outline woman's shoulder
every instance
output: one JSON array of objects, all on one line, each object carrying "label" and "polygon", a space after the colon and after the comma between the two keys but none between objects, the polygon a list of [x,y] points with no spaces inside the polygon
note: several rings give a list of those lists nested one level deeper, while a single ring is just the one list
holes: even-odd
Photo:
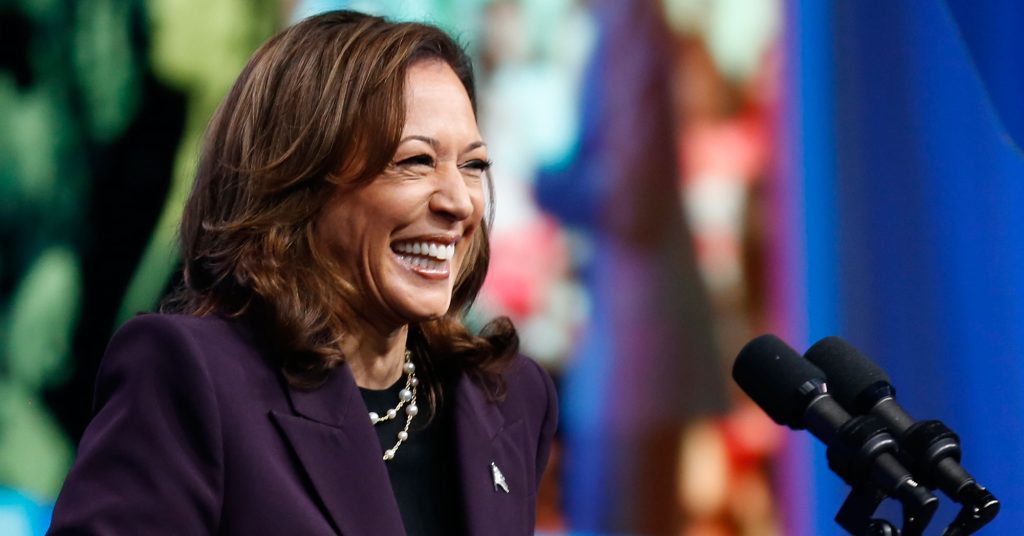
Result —
[{"label": "woman's shoulder", "polygon": [[223,394],[234,387],[234,376],[215,370],[214,345],[230,339],[231,328],[222,320],[162,314],[144,314],[127,321],[113,336],[102,359],[95,383],[93,417],[80,442],[77,456],[55,507],[51,530],[60,533],[99,533],[110,527],[120,527],[125,534],[200,534],[213,532],[218,516],[217,496],[223,459],[224,424]]},{"label": "woman's shoulder", "polygon": [[520,354],[511,360],[503,374],[506,386],[505,404],[511,405],[522,409],[524,415],[528,420],[535,421],[542,427],[553,426],[557,421],[557,396],[554,383],[549,373],[536,361],[526,356]]},{"label": "woman's shoulder", "polygon": [[184,314],[150,313],[144,313],[135,316],[124,323],[115,334],[115,338],[127,334],[136,334],[143,333],[155,336],[163,336],[180,337],[198,342],[207,342],[219,340],[229,341],[241,338],[248,338],[249,334],[247,329],[240,320],[213,315],[199,316]]},{"label": "woman's shoulder", "polygon": [[527,394],[536,394],[541,395],[549,390],[554,390],[553,382],[549,373],[535,360],[522,354],[517,354],[508,364],[504,370],[503,375],[510,393],[514,391],[523,391]]},{"label": "woman's shoulder", "polygon": [[145,313],[131,318],[118,329],[111,341],[111,345],[122,339],[146,338],[158,342],[173,342],[177,345],[185,345],[196,349],[230,347],[255,348],[254,331],[241,319],[227,318],[215,315],[199,316],[183,314]]},{"label": "woman's shoulder", "polygon": [[126,322],[115,333],[107,347],[101,366],[101,373],[115,367],[148,367],[156,369],[166,369],[175,374],[196,368],[209,372],[210,368],[230,367],[234,362],[249,361],[261,354],[253,333],[242,321],[213,315],[199,316],[176,314],[148,313],[136,316]]},{"label": "woman's shoulder", "polygon": [[523,355],[517,355],[511,362],[505,371],[506,394],[504,402],[506,419],[520,417],[525,425],[526,433],[535,449],[534,458],[535,469],[534,482],[539,482],[547,464],[558,421],[558,399],[554,383],[550,375],[539,363]]}]

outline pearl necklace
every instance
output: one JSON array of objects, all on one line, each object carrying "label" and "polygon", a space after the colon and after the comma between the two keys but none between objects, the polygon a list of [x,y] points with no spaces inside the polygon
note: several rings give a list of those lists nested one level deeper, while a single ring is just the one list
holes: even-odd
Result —
[{"label": "pearl necklace", "polygon": [[406,421],[402,430],[398,432],[396,442],[391,448],[384,451],[383,458],[385,462],[393,459],[401,444],[409,438],[408,430],[413,419],[419,412],[416,403],[418,380],[415,374],[415,366],[411,361],[411,353],[407,348],[404,358],[403,372],[406,376],[405,386],[399,393],[399,402],[395,407],[387,410],[383,416],[375,412],[369,412],[370,421],[374,425],[397,418],[399,411],[405,406]]}]

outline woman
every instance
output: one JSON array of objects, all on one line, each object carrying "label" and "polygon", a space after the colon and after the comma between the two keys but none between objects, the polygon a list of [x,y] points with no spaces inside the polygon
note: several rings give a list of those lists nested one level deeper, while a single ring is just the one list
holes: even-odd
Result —
[{"label": "woman", "polygon": [[57,534],[526,534],[532,532],[537,485],[546,462],[557,416],[552,380],[534,363],[516,355],[517,335],[508,320],[493,321],[474,337],[460,320],[483,283],[488,259],[484,195],[488,158],[476,126],[471,66],[462,49],[440,30],[422,24],[396,23],[352,12],[334,12],[307,19],[274,37],[254,54],[211,123],[196,180],[181,221],[186,281],[165,308],[178,314],[140,315],[121,328],[109,345],[97,381],[97,409],[57,503],[50,532]]}]

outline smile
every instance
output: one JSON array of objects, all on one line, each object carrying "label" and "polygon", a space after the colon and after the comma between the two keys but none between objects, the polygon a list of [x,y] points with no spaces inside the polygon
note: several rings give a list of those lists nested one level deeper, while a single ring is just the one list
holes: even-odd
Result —
[{"label": "smile", "polygon": [[401,242],[392,245],[392,249],[401,264],[412,271],[430,278],[447,278],[450,271],[450,260],[454,257],[455,245],[428,241],[414,241],[412,242]]}]

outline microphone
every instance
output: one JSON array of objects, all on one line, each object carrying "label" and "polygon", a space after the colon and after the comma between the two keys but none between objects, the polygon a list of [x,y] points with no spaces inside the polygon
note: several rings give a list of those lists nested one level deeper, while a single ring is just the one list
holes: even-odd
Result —
[{"label": "microphone", "polygon": [[[872,488],[897,499],[904,505],[905,524],[923,530],[937,508],[938,500],[923,486],[919,485],[894,455],[896,443],[876,417],[852,417],[830,395],[825,373],[778,338],[769,334],[755,338],[741,349],[732,368],[733,379],[775,422],[795,430],[807,429],[828,446],[829,466],[857,491]],[[851,533],[863,535],[868,528],[868,518],[883,497],[876,494],[866,500],[862,493],[860,504],[841,510],[836,520]]]},{"label": "microphone", "polygon": [[975,480],[960,464],[961,452],[958,436],[938,420],[915,421],[895,399],[895,389],[884,371],[850,344],[835,336],[821,339],[806,352],[805,357],[828,376],[836,400],[853,413],[877,415],[896,434],[902,447],[900,455],[926,487],[939,489],[952,499],[965,506],[956,522],[972,532],[992,520],[998,512],[1000,506],[998,500]]}]

